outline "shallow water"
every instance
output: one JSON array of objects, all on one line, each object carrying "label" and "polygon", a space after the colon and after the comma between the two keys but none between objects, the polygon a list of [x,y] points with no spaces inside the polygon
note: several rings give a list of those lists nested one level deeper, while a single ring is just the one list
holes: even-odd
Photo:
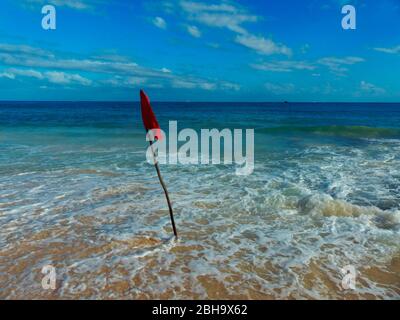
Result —
[{"label": "shallow water", "polygon": [[[172,239],[168,211],[154,168],[145,161],[146,144],[137,103],[0,103],[0,298],[118,298],[129,299],[166,298],[194,298],[293,299],[316,298],[343,299],[400,299],[400,104],[267,104],[155,103],[154,108],[163,129],[168,127],[168,120],[178,120],[178,128],[256,128],[255,172],[249,176],[235,176],[235,165],[201,166],[166,165],[161,168],[171,194],[180,240]],[[57,290],[43,290],[41,268],[49,263],[57,269]],[[343,290],[341,268],[351,264],[357,269],[356,290]]]}]

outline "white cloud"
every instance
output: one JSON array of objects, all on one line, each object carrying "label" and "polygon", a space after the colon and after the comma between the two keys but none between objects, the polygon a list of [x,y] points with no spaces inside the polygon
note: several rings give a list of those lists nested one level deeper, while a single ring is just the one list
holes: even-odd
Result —
[{"label": "white cloud", "polygon": [[330,71],[339,76],[344,76],[348,69],[346,66],[352,65],[366,61],[362,58],[358,57],[347,57],[341,58],[331,57],[327,57],[325,58],[320,59],[316,62],[327,67],[331,70]]},{"label": "white cloud", "polygon": [[29,69],[20,69],[10,68],[12,69],[8,69],[7,71],[15,76],[19,76],[30,77],[35,78],[40,80],[44,78],[43,74],[42,73],[35,70]]},{"label": "white cloud", "polygon": [[295,86],[292,84],[291,83],[287,84],[281,84],[269,83],[265,83],[264,87],[265,87],[267,91],[271,93],[276,95],[289,94],[293,93],[295,90]]},{"label": "white cloud", "polygon": [[386,91],[386,90],[375,85],[371,83],[369,83],[365,81],[361,81],[360,86],[361,91],[367,94],[376,95],[380,95],[385,93]]},{"label": "white cloud", "polygon": [[46,2],[51,3],[52,3],[57,6],[64,6],[69,7],[75,9],[81,10],[91,8],[93,4],[93,1],[75,0],[51,0]]},{"label": "white cloud", "polygon": [[23,77],[27,77],[34,78],[40,80],[46,80],[52,83],[59,84],[78,84],[86,86],[91,85],[92,81],[86,78],[85,78],[78,74],[71,74],[62,72],[52,71],[42,72],[35,70],[29,69],[25,69],[9,68],[4,74],[6,78],[13,79],[20,76]]},{"label": "white cloud", "polygon": [[215,90],[218,86],[214,83],[199,81],[194,80],[174,79],[172,83],[172,87],[182,89],[196,89],[211,90]]},{"label": "white cloud", "polygon": [[172,86],[175,88],[186,89],[192,89],[196,88],[196,84],[190,81],[186,81],[177,79],[172,82]]},{"label": "white cloud", "polygon": [[225,3],[215,4],[208,4],[199,2],[187,1],[181,1],[180,4],[181,8],[188,14],[188,18],[211,27],[226,28],[234,32],[243,34],[247,32],[241,25],[246,22],[257,22],[257,16],[247,14],[244,10],[238,8],[230,4]]},{"label": "white cloud", "polygon": [[249,34],[243,35],[238,35],[235,40],[238,43],[246,47],[250,48],[254,50],[258,53],[264,55],[282,54],[289,56],[292,54],[291,49],[282,44],[276,43],[269,39],[265,39],[264,37],[259,37]]},{"label": "white cloud", "polygon": [[195,26],[190,26],[190,25],[186,27],[187,32],[192,36],[196,38],[200,38],[201,37],[201,33],[199,29]]},{"label": "white cloud", "polygon": [[80,74],[70,74],[62,72],[52,71],[44,73],[46,78],[47,78],[49,82],[57,84],[80,84],[86,86],[92,85],[92,81],[79,75]]},{"label": "white cloud", "polygon": [[12,53],[25,54],[32,56],[45,57],[50,58],[55,56],[51,53],[45,50],[38,48],[33,47],[26,45],[20,45],[10,44],[0,43],[0,52],[8,53]]},{"label": "white cloud", "polygon": [[91,9],[95,7],[101,1],[95,0],[23,0],[22,4],[28,7],[32,7],[34,5],[40,5],[51,4],[53,5],[62,7],[62,6],[70,8],[70,9],[81,10]]},{"label": "white cloud", "polygon": [[203,82],[199,84],[199,87],[204,90],[213,90],[217,89],[217,85],[215,83]]},{"label": "white cloud", "polygon": [[232,14],[237,13],[238,9],[232,5],[224,3],[218,4],[208,4],[199,2],[187,1],[181,1],[181,5],[184,10],[191,13],[217,12],[234,13]]},{"label": "white cloud", "polygon": [[213,48],[213,49],[217,49],[221,47],[219,43],[207,43],[207,46]]},{"label": "white cloud", "polygon": [[99,73],[119,73],[130,74],[138,72],[160,73],[154,70],[139,67],[136,63],[130,62],[121,62],[92,59],[59,59],[55,57],[51,58],[46,58],[33,55],[27,55],[21,52],[7,53],[2,52],[0,47],[0,62],[7,65],[42,68],[72,70],[76,70]]},{"label": "white cloud", "polygon": [[26,54],[24,49],[19,51],[17,47],[12,53],[4,50],[0,46],[0,63],[3,63],[4,65],[17,66],[29,68],[43,68],[55,70],[70,70],[94,73],[133,76],[141,76],[157,78],[168,78],[172,76],[167,71],[167,69],[162,70],[139,66],[139,65],[123,57],[119,59],[115,54],[112,59],[97,58],[75,59],[60,59],[54,56],[45,57],[39,56],[36,53],[32,54]]},{"label": "white cloud", "polygon": [[223,82],[221,85],[223,89],[228,90],[239,91],[241,88],[241,86],[237,84],[227,82]]},{"label": "white cloud", "polygon": [[[339,76],[345,76],[348,70],[348,66],[366,61],[362,58],[358,57],[345,57],[341,58],[333,57],[326,57],[320,59],[315,62],[301,61],[287,60],[279,61],[275,61],[252,64],[250,66],[255,69],[264,71],[275,72],[292,72],[298,70],[303,70],[312,71],[317,69],[322,66],[327,67],[329,71]],[[313,76],[320,76],[320,73],[313,73]]]},{"label": "white cloud", "polygon": [[[258,21],[259,17],[249,13],[244,7],[237,5],[230,1],[224,1],[212,4],[203,2],[198,2],[187,0],[177,0],[177,2],[169,1],[166,12],[171,13],[183,11],[182,17],[186,20],[204,25],[210,27],[230,30],[236,34],[235,42],[238,43],[263,55],[282,54],[289,56],[293,51],[283,44],[274,42],[273,40],[251,34],[244,26],[245,23],[254,23]],[[196,27],[188,27],[187,30],[193,37],[200,37],[201,34]],[[174,7],[174,3],[178,3],[179,8]]]},{"label": "white cloud", "polygon": [[[19,76],[32,77],[37,79],[46,80],[52,83],[61,84],[71,84],[88,86],[91,85],[111,85],[117,87],[135,87],[146,83],[146,87],[169,87],[208,90],[227,90],[237,86],[234,84],[228,85],[227,81],[201,79],[186,75],[180,75],[172,73],[170,69],[164,68],[158,69],[140,66],[124,57],[113,55],[112,59],[98,59],[89,58],[80,60],[78,59],[59,59],[53,55],[46,57],[39,56],[35,54],[29,55],[21,45],[10,53],[7,46],[7,51],[0,48],[0,63],[7,65],[14,67],[5,71],[8,78]],[[84,72],[90,75],[96,75],[96,81],[91,80],[78,74],[77,72]],[[112,75],[108,79],[104,77]],[[22,68],[16,68],[13,66],[18,66]],[[66,70],[72,72],[64,72]],[[5,73],[2,77],[6,77]]]},{"label": "white cloud", "polygon": [[300,51],[302,54],[306,54],[309,50],[310,49],[310,45],[308,44],[303,44],[305,45],[301,46]]},{"label": "white cloud", "polygon": [[4,73],[0,73],[0,78],[2,78],[15,79],[15,75],[11,73],[7,72],[2,72]]},{"label": "white cloud", "polygon": [[400,54],[400,45],[392,48],[374,48],[374,50],[381,52],[387,53],[390,54]]},{"label": "white cloud", "polygon": [[167,25],[164,19],[160,17],[155,17],[152,21],[155,26],[161,29],[166,29],[167,27]]},{"label": "white cloud", "polygon": [[100,60],[115,62],[125,62],[125,63],[129,62],[129,58],[127,57],[115,54],[102,54],[104,55],[99,55],[92,57],[93,59]]},{"label": "white cloud", "polygon": [[129,86],[134,86],[143,85],[147,83],[148,81],[148,79],[143,77],[128,77],[125,81],[125,83]]},{"label": "white cloud", "polygon": [[237,84],[223,81],[221,82],[212,82],[199,79],[188,79],[190,80],[176,78],[178,79],[174,79],[172,83],[172,87],[182,89],[200,89],[209,91],[218,90],[216,89],[225,90],[232,91],[232,90],[236,91],[240,90],[240,86]]},{"label": "white cloud", "polygon": [[316,69],[316,66],[308,62],[304,61],[293,61],[290,60],[286,61],[276,61],[268,62],[257,64],[252,64],[251,67],[258,70],[274,72],[291,72],[297,70],[312,70]]},{"label": "white cloud", "polygon": [[148,88],[163,88],[165,84],[151,82],[150,79],[143,77],[131,77],[115,76],[115,77],[101,81],[102,84],[106,85],[110,85],[114,87],[136,89],[140,87],[145,86]]}]

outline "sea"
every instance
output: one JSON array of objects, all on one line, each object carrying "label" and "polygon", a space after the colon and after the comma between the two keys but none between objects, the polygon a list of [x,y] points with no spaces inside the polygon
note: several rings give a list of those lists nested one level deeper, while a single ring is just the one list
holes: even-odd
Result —
[{"label": "sea", "polygon": [[[139,102],[0,102],[0,299],[393,299],[400,300],[400,104],[364,103],[216,103],[153,102],[153,108],[162,129],[168,129],[169,121],[178,121],[178,129],[255,129],[254,173],[243,176],[235,175],[236,164],[163,164],[160,169],[170,194],[179,238],[173,237],[167,204],[154,167],[146,161],[147,142],[141,118]],[[49,286],[49,278],[55,276],[55,284]]]}]

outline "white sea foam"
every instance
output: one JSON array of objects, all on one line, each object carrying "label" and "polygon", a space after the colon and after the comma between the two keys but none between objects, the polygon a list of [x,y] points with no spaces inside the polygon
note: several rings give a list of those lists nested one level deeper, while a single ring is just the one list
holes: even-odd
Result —
[{"label": "white sea foam", "polygon": [[[162,166],[161,170],[171,193],[180,242],[165,241],[171,237],[170,221],[164,197],[153,168],[138,154],[131,153],[128,161],[123,156],[115,167],[108,165],[115,160],[112,153],[98,154],[88,163],[69,159],[68,166],[32,171],[25,175],[1,175],[0,248],[9,249],[24,240],[34,247],[16,249],[21,255],[1,266],[10,271],[12,266],[22,264],[24,257],[32,257],[32,270],[44,261],[56,261],[60,267],[61,287],[59,294],[63,297],[117,297],[123,294],[135,297],[159,297],[168,293],[167,298],[210,297],[212,287],[222,282],[225,296],[253,297],[255,293],[272,297],[317,298],[338,297],[341,283],[340,268],[351,263],[358,268],[366,266],[384,266],[399,252],[400,196],[400,145],[370,141],[362,148],[326,145],[310,145],[276,161],[274,154],[266,154],[256,160],[254,175],[237,178],[229,167],[221,166]],[[364,284],[357,295],[369,294],[379,298],[393,298],[398,290],[359,274]],[[15,281],[31,288],[30,279],[14,273]],[[109,286],[120,281],[129,282],[135,280],[128,289]]]}]

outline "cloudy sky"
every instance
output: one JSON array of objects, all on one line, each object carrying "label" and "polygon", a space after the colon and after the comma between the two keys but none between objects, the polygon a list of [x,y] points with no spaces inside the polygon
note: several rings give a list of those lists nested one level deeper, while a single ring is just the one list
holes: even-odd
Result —
[{"label": "cloudy sky", "polygon": [[[343,30],[341,26],[343,0],[249,0],[245,1],[233,0],[196,1],[185,0],[0,0],[0,100],[138,100],[138,88],[145,88],[154,100],[175,101],[380,101],[388,102],[400,101],[400,0],[358,0],[346,1],[357,8],[357,30]],[[54,4],[57,10],[57,30],[43,30],[41,9],[44,4]]]}]

